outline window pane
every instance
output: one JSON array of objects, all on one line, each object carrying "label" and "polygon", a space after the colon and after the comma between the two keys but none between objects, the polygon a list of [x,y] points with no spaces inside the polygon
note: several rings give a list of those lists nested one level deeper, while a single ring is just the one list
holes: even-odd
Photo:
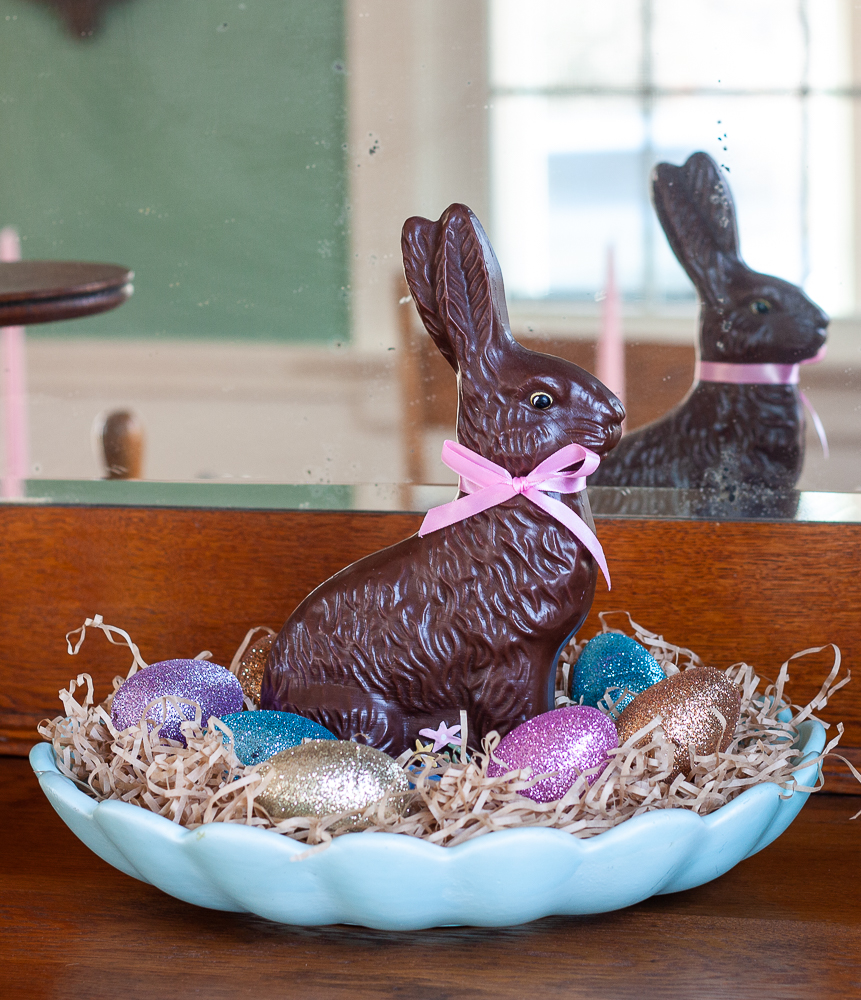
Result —
[{"label": "window pane", "polygon": [[813,88],[843,87],[851,85],[851,42],[852,36],[851,5],[843,0],[808,0],[805,6],[810,40],[810,55],[808,81]]},{"label": "window pane", "polygon": [[491,144],[494,168],[492,176],[492,240],[502,268],[508,293],[513,296],[542,297],[548,293],[547,226],[548,222],[546,158],[548,130],[545,123],[548,99],[541,97],[510,97],[494,102],[491,120]]},{"label": "window pane", "polygon": [[494,166],[494,240],[512,296],[542,296],[553,293],[593,294],[603,286],[606,248],[615,244],[621,288],[630,292],[640,291],[643,262],[643,214],[647,199],[642,151],[644,141],[643,118],[635,99],[611,97],[599,98],[510,97],[497,102],[493,118]]},{"label": "window pane", "polygon": [[[626,2],[603,4],[611,13],[578,3],[523,4],[492,0],[500,51],[495,52],[497,79],[535,89],[529,96],[503,92],[495,96],[493,116],[493,229],[511,293],[518,296],[590,297],[603,286],[607,246],[615,247],[619,285],[627,299],[643,298],[653,305],[691,297],[694,291],[665,240],[649,200],[649,173],[660,160],[681,164],[694,151],[704,149],[727,171],[739,211],[742,251],[750,266],[799,283],[827,310],[839,316],[853,309],[852,180],[852,103],[849,95],[815,93],[802,98],[804,77],[823,89],[842,87],[849,78],[848,7],[839,0],[809,0],[800,4],[777,0],[653,0],[637,9],[653,12],[651,35],[657,96],[644,91],[623,98],[595,82],[593,95],[576,95],[577,73],[587,73],[572,38],[584,39],[625,10],[629,39],[640,14]],[[667,89],[717,89],[717,94],[667,94]]]},{"label": "window pane", "polygon": [[854,306],[853,245],[853,206],[852,103],[844,98],[829,96],[814,96],[809,99],[807,175],[809,179],[808,212],[809,272],[804,286],[807,293],[831,315],[845,315],[852,312]]},{"label": "window pane", "polygon": [[550,287],[553,294],[567,294],[577,297],[593,294],[602,285],[605,263],[605,247],[614,246],[620,288],[627,293],[640,291],[643,272],[644,206],[643,157],[640,149],[591,152],[553,153],[548,158],[550,227],[549,234]]},{"label": "window pane", "polygon": [[707,151],[719,162],[730,167],[728,177],[737,206],[742,253],[751,267],[797,282],[803,277],[802,270],[801,99],[793,97],[740,96],[736,97],[679,97],[659,99],[655,106],[653,130],[656,147]]},{"label": "window pane", "polygon": [[633,87],[639,82],[641,70],[641,0],[614,0],[610,3],[589,0],[490,0],[491,52],[491,79],[494,86],[506,88],[589,86]]},{"label": "window pane", "polygon": [[801,84],[804,63],[804,41],[798,5],[785,0],[653,0],[653,39],[654,81],[659,87],[792,88]]}]

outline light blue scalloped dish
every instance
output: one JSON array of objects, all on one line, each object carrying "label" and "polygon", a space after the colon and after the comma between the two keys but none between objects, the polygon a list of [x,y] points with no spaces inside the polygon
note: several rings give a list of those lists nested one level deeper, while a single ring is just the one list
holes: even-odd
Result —
[{"label": "light blue scalloped dish", "polygon": [[[30,762],[51,805],[69,827],[91,850],[116,868],[175,897],[203,907],[256,914],[278,922],[303,925],[350,923],[378,929],[409,930],[446,925],[502,926],[524,923],[544,916],[606,912],[632,905],[653,895],[686,890],[714,879],[772,842],[787,828],[809,796],[797,791],[782,800],[777,784],[756,785],[705,818],[683,809],[657,810],[634,818],[585,841],[551,828],[528,828],[492,833],[449,849],[404,835],[365,832],[341,835],[325,850],[297,862],[290,860],[307,847],[275,832],[218,822],[189,830],[142,808],[118,801],[97,802],[59,773],[50,744],[40,743],[30,752]],[[817,721],[802,722],[796,744],[810,760],[824,748],[825,730]],[[812,764],[796,774],[798,785],[814,785],[819,764]]]}]

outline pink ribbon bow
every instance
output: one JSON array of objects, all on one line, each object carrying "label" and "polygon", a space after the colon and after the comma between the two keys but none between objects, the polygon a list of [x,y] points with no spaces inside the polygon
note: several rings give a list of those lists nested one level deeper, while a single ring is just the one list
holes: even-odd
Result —
[{"label": "pink ribbon bow", "polygon": [[[460,476],[460,490],[467,495],[428,511],[419,530],[420,537],[498,505],[520,494],[567,527],[581,541],[600,568],[610,589],[610,578],[603,550],[596,536],[579,515],[557,499],[547,496],[547,492],[570,494],[582,491],[586,485],[586,477],[596,470],[600,462],[598,455],[578,444],[565,445],[543,461],[525,477],[515,477],[502,467],[456,442],[445,440],[442,450],[442,461]],[[576,472],[562,471],[581,460],[583,465]]]},{"label": "pink ribbon bow", "polygon": [[[794,364],[762,363],[739,363],[698,361],[696,377],[699,381],[714,383],[751,384],[798,385],[800,378],[800,366],[820,362],[824,357],[828,346],[824,344],[815,356]],[[825,458],[829,456],[828,442],[823,424],[813,405],[803,391],[799,389],[799,397],[810,416],[820,441]]]}]

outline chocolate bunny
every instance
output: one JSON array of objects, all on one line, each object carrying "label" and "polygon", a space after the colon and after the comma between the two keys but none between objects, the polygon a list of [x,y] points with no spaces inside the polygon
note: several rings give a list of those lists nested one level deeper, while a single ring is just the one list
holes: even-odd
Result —
[{"label": "chocolate bunny", "polygon": [[[731,193],[715,162],[706,154],[698,151],[681,167],[666,163],[656,166],[652,183],[654,206],[674,253],[696,286],[700,300],[698,377],[685,399],[660,419],[625,435],[618,447],[590,479],[590,485],[710,488],[722,490],[739,486],[773,490],[793,489],[800,474],[804,455],[804,422],[796,380],[798,363],[816,356],[824,344],[828,317],[793,284],[749,269],[740,258],[735,213]],[[775,378],[780,384],[744,384],[744,378]]]},{"label": "chocolate bunny", "polygon": [[[494,728],[501,733],[554,706],[555,663],[561,648],[585,618],[593,597],[597,573],[593,556],[570,530],[520,494],[424,536],[415,535],[358,561],[324,582],[299,605],[276,638],[263,678],[260,707],[297,712],[320,722],[342,739],[357,738],[396,755],[414,744],[421,729],[459,721],[459,710],[466,709],[475,741]],[[457,433],[459,444],[521,478],[564,446],[578,443],[602,456],[618,442],[624,411],[618,400],[591,375],[569,362],[525,349],[511,337],[499,265],[480,223],[466,206],[454,204],[436,222],[414,217],[404,225],[402,243],[406,277],[426,329],[457,375],[459,394]],[[563,505],[591,525],[588,503],[583,492],[564,496]]]}]

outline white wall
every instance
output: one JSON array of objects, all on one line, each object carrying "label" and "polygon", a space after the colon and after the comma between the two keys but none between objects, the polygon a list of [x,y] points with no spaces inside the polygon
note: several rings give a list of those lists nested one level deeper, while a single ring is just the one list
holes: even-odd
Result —
[{"label": "white wall", "polygon": [[397,345],[396,289],[402,274],[400,235],[404,221],[413,214],[437,218],[452,201],[466,202],[485,223],[488,213],[488,121],[486,9],[485,0],[347,0],[349,136],[352,249],[351,296],[354,346],[364,352]]}]

